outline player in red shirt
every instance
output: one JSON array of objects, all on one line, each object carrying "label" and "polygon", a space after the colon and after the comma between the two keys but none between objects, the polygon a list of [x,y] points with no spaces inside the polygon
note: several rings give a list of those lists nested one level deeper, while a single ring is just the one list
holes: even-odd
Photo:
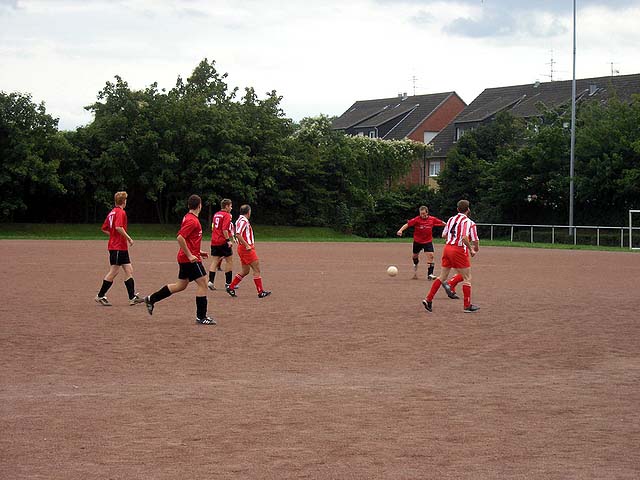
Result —
[{"label": "player in red shirt", "polygon": [[421,206],[419,209],[419,215],[409,220],[398,230],[397,235],[401,237],[407,228],[414,227],[413,246],[413,264],[414,274],[413,278],[417,280],[417,271],[419,260],[419,254],[421,250],[425,250],[428,266],[427,280],[432,280],[437,278],[434,274],[434,258],[433,235],[432,231],[433,227],[444,226],[444,222],[438,218],[430,215],[427,206]]},{"label": "player in red shirt", "polygon": [[143,302],[143,300],[135,290],[133,275],[133,268],[129,257],[128,246],[134,243],[132,239],[127,232],[127,216],[124,210],[127,203],[127,193],[123,191],[115,193],[114,198],[115,207],[108,214],[101,228],[102,231],[109,236],[108,248],[110,261],[110,269],[104,278],[100,290],[96,296],[94,301],[103,306],[110,306],[112,305],[106,297],[106,293],[112,285],[121,268],[124,270],[126,277],[124,282],[128,293],[130,305],[135,305]]},{"label": "player in red shirt", "polygon": [[432,300],[441,285],[450,298],[459,298],[451,290],[451,285],[446,281],[451,269],[455,269],[463,281],[464,313],[473,313],[479,310],[479,307],[471,303],[471,265],[469,256],[473,257],[479,252],[479,241],[476,224],[468,217],[470,209],[468,200],[460,200],[457,204],[458,214],[449,219],[441,235],[447,239],[442,256],[442,267],[439,278],[435,280],[426,298],[422,301],[423,305],[428,312],[432,312]]},{"label": "player in red shirt", "polygon": [[234,278],[231,284],[226,289],[227,293],[232,297],[236,297],[235,289],[245,276],[249,274],[250,270],[253,270],[253,278],[258,294],[258,298],[263,298],[271,294],[271,291],[264,290],[262,282],[259,259],[255,250],[255,242],[252,228],[249,222],[251,214],[251,207],[248,205],[242,205],[239,212],[240,216],[236,222],[235,231],[238,244],[238,254],[240,258],[242,266],[242,270]]},{"label": "player in red shirt", "polygon": [[149,314],[152,315],[156,303],[178,292],[185,290],[191,281],[195,281],[197,285],[196,300],[196,307],[197,311],[196,322],[205,325],[216,325],[215,320],[207,315],[207,293],[206,270],[202,263],[202,258],[207,258],[209,253],[201,251],[202,229],[198,216],[202,207],[201,198],[197,195],[191,195],[188,200],[189,211],[184,217],[177,238],[179,249],[177,257],[179,268],[178,281],[172,284],[164,285],[161,289],[144,299]]},{"label": "player in red shirt", "polygon": [[233,252],[232,248],[234,239],[232,218],[230,213],[232,209],[232,200],[224,198],[221,202],[221,210],[214,215],[212,221],[211,252],[211,257],[212,261],[210,265],[208,287],[211,290],[215,290],[214,282],[217,269],[221,267],[223,260],[225,264],[225,288],[229,286],[232,282]]}]

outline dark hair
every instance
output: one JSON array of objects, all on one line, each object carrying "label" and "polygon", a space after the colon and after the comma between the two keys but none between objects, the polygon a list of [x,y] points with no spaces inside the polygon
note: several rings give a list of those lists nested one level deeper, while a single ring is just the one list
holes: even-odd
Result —
[{"label": "dark hair", "polygon": [[223,209],[227,206],[233,203],[232,202],[230,199],[226,198],[222,199],[220,204]]},{"label": "dark hair", "polygon": [[188,206],[189,210],[194,210],[198,208],[201,204],[201,199],[198,195],[194,194],[189,197],[188,202]]},{"label": "dark hair", "polygon": [[457,208],[458,212],[462,213],[466,212],[469,208],[470,203],[469,202],[468,200],[463,200],[465,199],[458,201],[457,206]]},{"label": "dark hair", "polygon": [[239,212],[241,215],[245,215],[251,211],[251,209],[250,205],[246,204],[245,204],[241,206]]},{"label": "dark hair", "polygon": [[420,206],[419,209],[419,211],[426,211],[428,214],[428,210],[429,211],[427,206]]}]

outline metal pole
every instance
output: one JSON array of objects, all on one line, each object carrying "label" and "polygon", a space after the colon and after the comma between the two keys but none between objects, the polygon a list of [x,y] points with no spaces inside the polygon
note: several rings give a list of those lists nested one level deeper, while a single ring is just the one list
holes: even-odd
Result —
[{"label": "metal pole", "polygon": [[569,219],[570,233],[575,237],[576,233],[574,227],[574,167],[575,145],[575,128],[576,106],[576,0],[573,0],[573,68],[572,91],[571,120],[571,136],[570,159],[570,178]]}]

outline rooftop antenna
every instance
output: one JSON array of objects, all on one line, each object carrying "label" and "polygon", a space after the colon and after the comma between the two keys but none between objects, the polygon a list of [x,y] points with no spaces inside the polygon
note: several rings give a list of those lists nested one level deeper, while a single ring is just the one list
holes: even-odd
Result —
[{"label": "rooftop antenna", "polygon": [[611,68],[611,75],[612,77],[618,74],[620,74],[620,71],[618,69],[614,69],[614,62],[610,62]]},{"label": "rooftop antenna", "polygon": [[416,94],[416,81],[419,79],[414,75],[412,76],[413,88],[413,96],[417,95]]},{"label": "rooftop antenna", "polygon": [[549,75],[545,74],[540,74],[542,75],[549,78],[552,83],[554,80],[554,72],[556,72],[556,70],[554,70],[554,66],[557,62],[554,60],[553,55],[553,50],[550,51],[551,55],[550,63],[546,63],[546,65],[550,65],[550,73]]}]

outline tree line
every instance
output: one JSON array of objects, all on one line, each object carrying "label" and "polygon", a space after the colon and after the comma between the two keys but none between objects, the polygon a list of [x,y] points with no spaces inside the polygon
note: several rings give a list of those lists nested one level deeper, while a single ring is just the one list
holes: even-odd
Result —
[{"label": "tree line", "polygon": [[[569,134],[566,109],[542,110],[538,119],[524,121],[502,113],[491,123],[465,134],[450,152],[440,176],[438,191],[424,186],[404,186],[402,180],[416,160],[421,162],[430,148],[413,141],[391,141],[349,136],[331,129],[331,119],[325,116],[306,118],[297,123],[286,117],[280,106],[281,97],[273,90],[260,99],[253,88],[230,89],[213,61],[202,60],[185,81],[179,76],[173,89],[159,89],[155,82],[143,90],[134,90],[118,75],[98,93],[95,103],[86,107],[93,115],[93,121],[73,131],[59,131],[57,121],[47,113],[44,104],[34,104],[29,94],[0,92],[0,189],[0,222],[100,223],[112,204],[114,191],[125,190],[130,194],[129,217],[135,223],[177,223],[186,210],[185,199],[194,192],[201,195],[209,218],[217,209],[221,198],[231,198],[235,204],[252,203],[258,223],[309,226],[330,226],[340,230],[373,237],[392,235],[405,220],[417,214],[417,206],[425,204],[439,217],[448,217],[460,197],[471,200],[475,220],[480,222],[565,223],[568,215],[569,166]],[[640,208],[640,100],[636,96],[631,103],[613,100],[607,104],[585,104],[579,106],[576,145],[576,224],[623,225],[629,208]]]}]

